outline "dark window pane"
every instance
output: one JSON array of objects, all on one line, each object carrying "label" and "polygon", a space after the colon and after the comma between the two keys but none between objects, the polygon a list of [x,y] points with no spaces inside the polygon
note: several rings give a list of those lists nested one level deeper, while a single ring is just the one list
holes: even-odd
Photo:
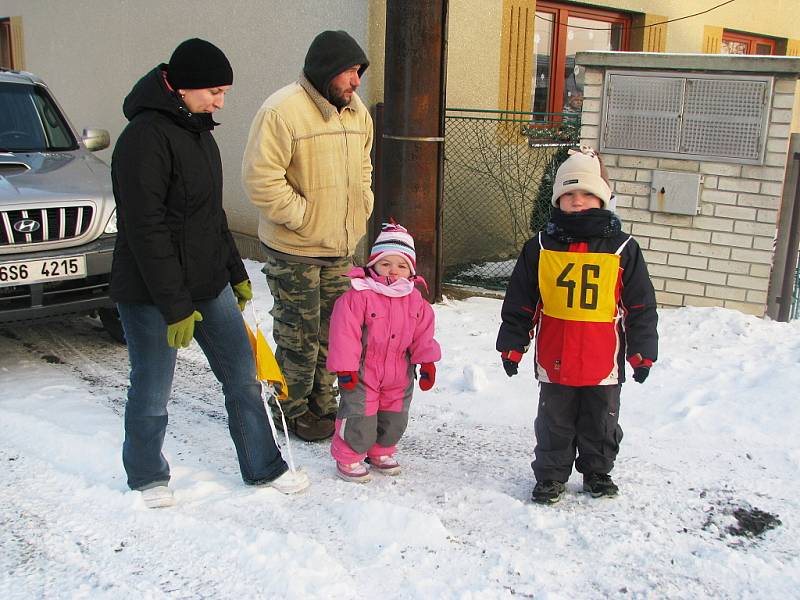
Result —
[{"label": "dark window pane", "polygon": [[772,49],[771,45],[763,43],[756,43],[756,54],[761,55],[772,55]]},{"label": "dark window pane", "polygon": [[535,29],[534,36],[534,61],[535,67],[534,71],[533,100],[533,112],[549,112],[548,104],[551,86],[551,58],[553,22],[556,16],[550,13],[537,12],[534,24]]},{"label": "dark window pane", "polygon": [[0,150],[21,152],[26,151],[39,152],[77,149],[77,145],[68,126],[53,102],[39,86],[13,83],[0,83]]}]

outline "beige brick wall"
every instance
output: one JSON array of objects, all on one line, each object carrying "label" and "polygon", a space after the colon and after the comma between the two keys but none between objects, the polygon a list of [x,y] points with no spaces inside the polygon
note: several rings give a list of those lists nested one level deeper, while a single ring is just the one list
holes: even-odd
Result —
[{"label": "beige brick wall", "polygon": [[[608,154],[603,155],[617,199],[617,210],[625,230],[633,234],[642,247],[650,269],[659,304],[663,306],[721,306],[760,316],[765,315],[776,227],[783,188],[790,130],[789,125],[796,87],[794,79],[775,77],[764,165],[742,165],[733,163]],[[650,211],[650,183],[654,170],[695,172],[702,175],[698,216],[689,216]],[[601,121],[603,70],[595,67],[587,69],[586,99],[583,106],[582,143],[598,148]]]}]

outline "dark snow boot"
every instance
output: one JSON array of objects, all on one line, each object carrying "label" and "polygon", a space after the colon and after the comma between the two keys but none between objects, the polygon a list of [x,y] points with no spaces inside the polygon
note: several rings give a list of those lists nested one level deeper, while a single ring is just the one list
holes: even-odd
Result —
[{"label": "dark snow boot", "polygon": [[563,496],[565,492],[565,484],[561,482],[552,480],[546,480],[537,482],[532,493],[532,501],[537,503],[546,504],[553,504],[558,502]]},{"label": "dark snow boot", "polygon": [[593,497],[612,497],[617,495],[619,491],[618,487],[613,481],[609,474],[592,473],[584,475],[583,484],[583,489]]},{"label": "dark snow boot", "polygon": [[[309,442],[322,441],[328,439],[333,435],[335,423],[333,418],[319,417],[311,411],[309,410],[295,418],[285,417],[288,430],[301,440]],[[283,431],[280,414],[273,415],[273,420],[279,433]]]}]

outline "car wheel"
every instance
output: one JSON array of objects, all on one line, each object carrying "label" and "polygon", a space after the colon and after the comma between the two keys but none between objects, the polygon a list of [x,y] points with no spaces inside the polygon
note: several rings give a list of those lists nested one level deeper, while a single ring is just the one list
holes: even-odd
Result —
[{"label": "car wheel", "polygon": [[125,336],[119,314],[116,308],[100,308],[98,311],[98,315],[103,326],[107,333],[116,341],[122,344],[126,344]]}]

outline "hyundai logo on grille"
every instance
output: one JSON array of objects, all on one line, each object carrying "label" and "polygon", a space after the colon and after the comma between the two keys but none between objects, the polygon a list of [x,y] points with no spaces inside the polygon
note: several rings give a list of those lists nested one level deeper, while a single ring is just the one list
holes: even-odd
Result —
[{"label": "hyundai logo on grille", "polygon": [[17,232],[29,234],[34,232],[40,229],[40,224],[36,221],[32,219],[22,219],[14,222],[12,226]]}]

